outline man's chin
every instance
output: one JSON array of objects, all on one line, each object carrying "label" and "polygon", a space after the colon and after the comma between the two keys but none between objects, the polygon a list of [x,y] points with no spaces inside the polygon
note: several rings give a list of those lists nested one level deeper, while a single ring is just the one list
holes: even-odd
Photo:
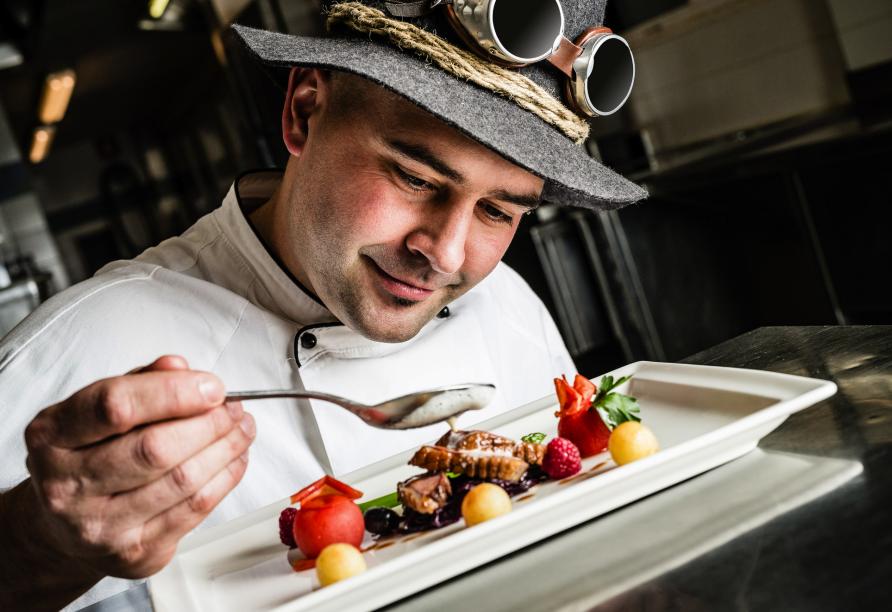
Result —
[{"label": "man's chin", "polygon": [[406,342],[415,337],[420,330],[421,329],[408,332],[399,332],[391,330],[372,330],[368,333],[359,332],[368,339],[378,342],[387,343],[399,343]]},{"label": "man's chin", "polygon": [[434,318],[436,312],[430,313],[427,308],[422,309],[420,303],[413,306],[401,307],[395,312],[390,308],[368,312],[354,319],[350,327],[368,339],[379,342],[394,343],[406,342],[416,336],[426,324]]},{"label": "man's chin", "polygon": [[351,326],[356,332],[369,339],[377,342],[392,343],[399,343],[409,341],[420,332],[423,326],[391,326],[382,326],[379,322],[367,325],[363,324]]},{"label": "man's chin", "polygon": [[417,335],[437,314],[444,306],[455,298],[455,294],[442,289],[420,301],[415,301],[393,295],[374,285],[366,292],[361,293],[357,291],[341,296],[339,312],[331,311],[350,328],[368,339],[379,342],[396,343],[408,341]]}]

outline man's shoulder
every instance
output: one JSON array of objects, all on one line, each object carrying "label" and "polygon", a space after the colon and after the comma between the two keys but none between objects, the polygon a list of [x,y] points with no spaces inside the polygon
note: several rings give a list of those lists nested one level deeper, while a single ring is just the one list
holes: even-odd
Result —
[{"label": "man's shoulder", "polygon": [[130,351],[126,343],[137,342],[144,346],[156,345],[178,335],[187,336],[209,330],[225,336],[227,329],[232,330],[248,303],[244,298],[204,280],[176,272],[152,263],[134,260],[117,262],[100,273],[59,293],[43,304],[5,337],[0,344],[0,372],[21,352],[34,347],[44,351],[50,345],[61,342],[78,346],[84,351],[99,350],[121,355]]}]

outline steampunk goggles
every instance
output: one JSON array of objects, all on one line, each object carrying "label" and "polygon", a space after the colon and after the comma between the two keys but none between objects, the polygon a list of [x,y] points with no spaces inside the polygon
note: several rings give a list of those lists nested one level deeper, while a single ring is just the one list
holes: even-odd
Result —
[{"label": "steampunk goggles", "polygon": [[574,42],[564,36],[564,14],[559,0],[422,0],[402,2],[392,0],[384,4],[391,14],[400,17],[417,17],[441,6],[445,7],[448,20],[458,35],[472,51],[488,60],[503,66],[515,68],[546,60],[568,77],[565,87],[566,100],[578,112],[591,117],[610,115],[622,107],[630,95],[635,76],[635,62],[627,41],[606,27],[587,28]]}]

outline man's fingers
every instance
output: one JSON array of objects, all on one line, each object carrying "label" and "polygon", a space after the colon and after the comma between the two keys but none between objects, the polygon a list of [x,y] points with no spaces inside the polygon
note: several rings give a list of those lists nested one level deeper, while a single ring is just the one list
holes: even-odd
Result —
[{"label": "man's fingers", "polygon": [[164,538],[174,538],[178,540],[201,522],[238,483],[244,475],[247,465],[247,454],[232,461],[196,492],[166,511],[148,521],[144,529],[144,542]]},{"label": "man's fingers", "polygon": [[221,381],[211,373],[188,371],[154,371],[107,379],[91,384],[64,401],[43,411],[32,422],[26,431],[26,441],[31,449],[42,442],[69,448],[82,447],[128,431],[139,426],[167,419],[193,416],[223,403],[225,393]]},{"label": "man's fingers", "polygon": [[79,455],[78,472],[87,495],[109,495],[138,488],[158,479],[171,470],[235,429],[242,433],[238,426],[244,416],[241,404],[237,402],[223,406],[219,406],[196,416],[166,421],[138,428],[104,443],[73,451],[75,455]]},{"label": "man's fingers", "polygon": [[193,456],[175,466],[158,479],[142,487],[117,496],[116,503],[122,502],[127,505],[121,510],[147,521],[195,495],[232,462],[246,453],[254,438],[254,422],[252,416],[246,413],[240,425]]},{"label": "man's fingers", "polygon": [[165,355],[158,358],[149,365],[136,368],[128,372],[130,374],[142,373],[152,371],[185,370],[188,369],[188,363],[185,358],[177,355]]}]

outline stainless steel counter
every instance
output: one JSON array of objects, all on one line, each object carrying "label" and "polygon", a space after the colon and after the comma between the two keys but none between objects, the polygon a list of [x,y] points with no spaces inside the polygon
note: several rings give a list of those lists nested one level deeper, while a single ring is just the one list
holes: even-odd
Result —
[{"label": "stainless steel counter", "polygon": [[[892,326],[876,327],[780,327],[759,329],[687,358],[684,362],[768,370],[834,380],[840,389],[833,398],[792,416],[747,456],[589,522],[390,606],[391,610],[473,609],[478,610],[838,610],[887,608],[892,578],[892,355]],[[103,610],[152,609],[142,586],[93,608]]]}]

